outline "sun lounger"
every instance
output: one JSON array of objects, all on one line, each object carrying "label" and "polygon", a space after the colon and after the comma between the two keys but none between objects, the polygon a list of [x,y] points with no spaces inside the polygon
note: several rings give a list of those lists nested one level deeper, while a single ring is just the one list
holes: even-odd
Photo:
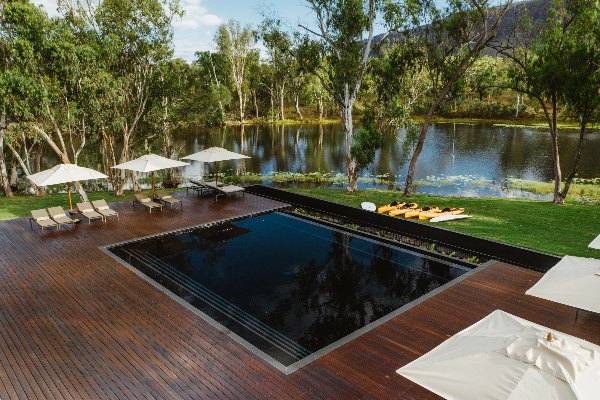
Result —
[{"label": "sun lounger", "polygon": [[58,223],[59,227],[63,225],[70,225],[74,226],[75,220],[72,219],[68,216],[67,215],[62,207],[50,207],[52,208],[48,208],[48,212],[51,218],[57,223]]},{"label": "sun lounger", "polygon": [[135,209],[135,204],[137,203],[147,208],[149,210],[150,214],[154,208],[159,208],[162,212],[162,204],[157,203],[152,201],[152,199],[145,194],[141,193],[137,194],[135,194],[136,200],[133,201],[133,205]]},{"label": "sun lounger", "polygon": [[182,201],[176,198],[175,198],[170,194],[163,190],[156,190],[156,198],[165,203],[169,205],[171,209],[176,205],[179,205],[182,210],[183,206],[183,205]]},{"label": "sun lounger", "polygon": [[[215,193],[217,189],[217,183],[213,181],[209,182],[207,182],[195,180],[190,179],[189,182],[193,184],[195,186],[189,187],[186,189],[189,193],[189,190],[195,190],[198,194],[199,196],[203,195],[205,191],[211,193]],[[218,185],[219,187],[224,186],[223,184],[219,183]]]},{"label": "sun lounger", "polygon": [[42,233],[45,228],[54,228],[59,229],[59,225],[54,221],[50,217],[46,209],[41,209],[39,210],[32,210],[31,213],[32,215],[30,219],[30,226],[32,226],[32,222],[34,222],[41,227]]},{"label": "sun lounger", "polygon": [[105,222],[104,216],[94,210],[94,208],[91,203],[87,202],[82,202],[84,203],[77,203],[77,208],[79,212],[79,214],[87,218],[88,219],[88,223],[91,224],[91,221],[94,220],[99,219],[103,222]]},{"label": "sun lounger", "polygon": [[226,196],[230,194],[242,193],[243,197],[245,194],[245,189],[242,187],[237,186],[233,185],[225,185],[223,186],[216,186],[214,187],[217,193],[215,197],[215,201],[217,201],[219,196]]},{"label": "sun lounger", "polygon": [[92,204],[96,211],[100,214],[104,216],[105,220],[109,217],[116,216],[119,221],[119,215],[116,211],[112,210],[104,199],[102,199],[98,200],[92,201]]}]

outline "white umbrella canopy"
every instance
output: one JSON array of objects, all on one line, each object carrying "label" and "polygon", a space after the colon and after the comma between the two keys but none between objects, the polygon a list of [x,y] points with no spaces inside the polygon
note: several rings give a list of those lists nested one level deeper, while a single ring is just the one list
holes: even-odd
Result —
[{"label": "white umbrella canopy", "polygon": [[28,179],[38,186],[44,186],[67,183],[68,187],[69,206],[72,210],[72,204],[70,186],[70,182],[83,181],[97,179],[103,179],[108,178],[108,176],[95,170],[78,166],[73,164],[59,164],[52,168],[38,173],[26,176]]},{"label": "white umbrella canopy", "polygon": [[[600,379],[600,347],[584,340],[561,333],[501,311],[496,310],[485,318],[452,337],[425,355],[397,370],[397,373],[447,399],[454,400],[528,400],[533,399],[556,400],[586,400],[597,399]],[[547,335],[551,331],[554,341],[548,342]]]},{"label": "white umbrella canopy", "polygon": [[[213,162],[217,162],[231,160],[247,159],[251,158],[242,154],[236,153],[220,147],[212,147],[201,151],[181,158],[181,159],[212,163]],[[218,167],[215,173],[215,180],[217,183],[218,177]]]},{"label": "white umbrella canopy", "polygon": [[201,151],[181,158],[181,159],[197,161],[206,162],[214,162],[230,160],[247,159],[251,157],[249,157],[238,153],[232,152],[223,148],[217,147],[212,147]]},{"label": "white umbrella canopy", "polygon": [[181,167],[189,165],[189,163],[179,161],[153,154],[148,154],[112,167],[114,169],[122,169],[145,173],[152,173],[152,191],[154,195],[154,172],[160,170]]},{"label": "white umbrella canopy", "polygon": [[600,235],[599,235],[587,246],[590,248],[596,249],[600,249]]},{"label": "white umbrella canopy", "polygon": [[600,313],[600,260],[589,258],[570,256],[565,256],[552,268],[532,287],[526,293],[526,294],[597,313]]},{"label": "white umbrella canopy", "polygon": [[115,169],[124,169],[138,172],[147,173],[165,169],[181,167],[189,165],[189,163],[179,161],[153,154],[148,154],[140,157],[112,167]]}]

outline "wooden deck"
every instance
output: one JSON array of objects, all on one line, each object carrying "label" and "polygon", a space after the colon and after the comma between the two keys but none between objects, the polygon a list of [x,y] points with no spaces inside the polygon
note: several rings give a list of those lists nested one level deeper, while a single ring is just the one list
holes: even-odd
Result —
[{"label": "wooden deck", "polygon": [[212,198],[198,198],[191,192],[188,198],[183,193],[184,211],[166,209],[162,212],[133,211],[129,201],[113,206],[122,214],[119,222],[85,224],[57,233],[41,233],[30,229],[27,218],[0,223],[0,399],[80,399],[91,398],[114,399],[159,399],[334,398],[339,399],[372,398],[434,399],[438,397],[396,374],[395,370],[496,309],[502,310],[600,344],[600,317],[582,312],[575,323],[575,309],[523,295],[525,291],[541,277],[540,273],[498,263],[480,272],[288,376],[278,371],[99,250],[99,246],[233,216],[271,209],[281,204],[251,195],[242,198],[221,200],[216,204]]}]

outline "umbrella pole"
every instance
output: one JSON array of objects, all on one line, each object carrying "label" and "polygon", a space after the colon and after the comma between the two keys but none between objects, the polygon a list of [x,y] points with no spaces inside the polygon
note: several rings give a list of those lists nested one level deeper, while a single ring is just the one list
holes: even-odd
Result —
[{"label": "umbrella pole", "polygon": [[67,183],[68,191],[69,207],[69,211],[73,210],[72,204],[71,191],[71,187],[70,182]]},{"label": "umbrella pole", "polygon": [[152,171],[151,174],[152,190],[152,196],[154,199],[155,195],[155,186],[154,171]]},{"label": "umbrella pole", "polygon": [[217,188],[218,186],[218,176],[219,168],[219,164],[218,160],[215,164],[215,184]]}]

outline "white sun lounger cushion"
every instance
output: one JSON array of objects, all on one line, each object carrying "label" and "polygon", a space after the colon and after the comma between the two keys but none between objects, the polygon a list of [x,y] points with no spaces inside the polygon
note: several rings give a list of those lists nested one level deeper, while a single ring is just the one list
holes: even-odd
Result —
[{"label": "white sun lounger cushion", "polygon": [[100,206],[102,207],[98,207],[97,210],[102,211],[108,210],[109,208],[109,206]]},{"label": "white sun lounger cushion", "polygon": [[35,218],[35,221],[39,221],[37,222],[49,220],[49,217],[45,216],[41,217]]},{"label": "white sun lounger cushion", "polygon": [[578,344],[566,338],[558,336],[551,342],[546,339],[548,332],[530,327],[523,328],[523,333],[510,339],[511,343],[506,347],[498,351],[498,353],[519,361],[535,366],[541,370],[567,383],[574,382],[584,369],[596,361],[600,359],[600,354],[592,349],[585,348]]},{"label": "white sun lounger cushion", "polygon": [[62,218],[66,218],[68,217],[64,214],[55,214],[57,215],[52,215],[53,220],[54,219]]},{"label": "white sun lounger cushion", "polygon": [[162,196],[162,199],[169,199],[173,197],[170,195],[165,195],[167,196]]},{"label": "white sun lounger cushion", "polygon": [[90,213],[95,211],[92,209],[85,209],[81,211],[83,212],[81,213]]},{"label": "white sun lounger cushion", "polygon": [[146,203],[151,201],[151,199],[149,198],[144,198],[140,200],[142,203]]}]

